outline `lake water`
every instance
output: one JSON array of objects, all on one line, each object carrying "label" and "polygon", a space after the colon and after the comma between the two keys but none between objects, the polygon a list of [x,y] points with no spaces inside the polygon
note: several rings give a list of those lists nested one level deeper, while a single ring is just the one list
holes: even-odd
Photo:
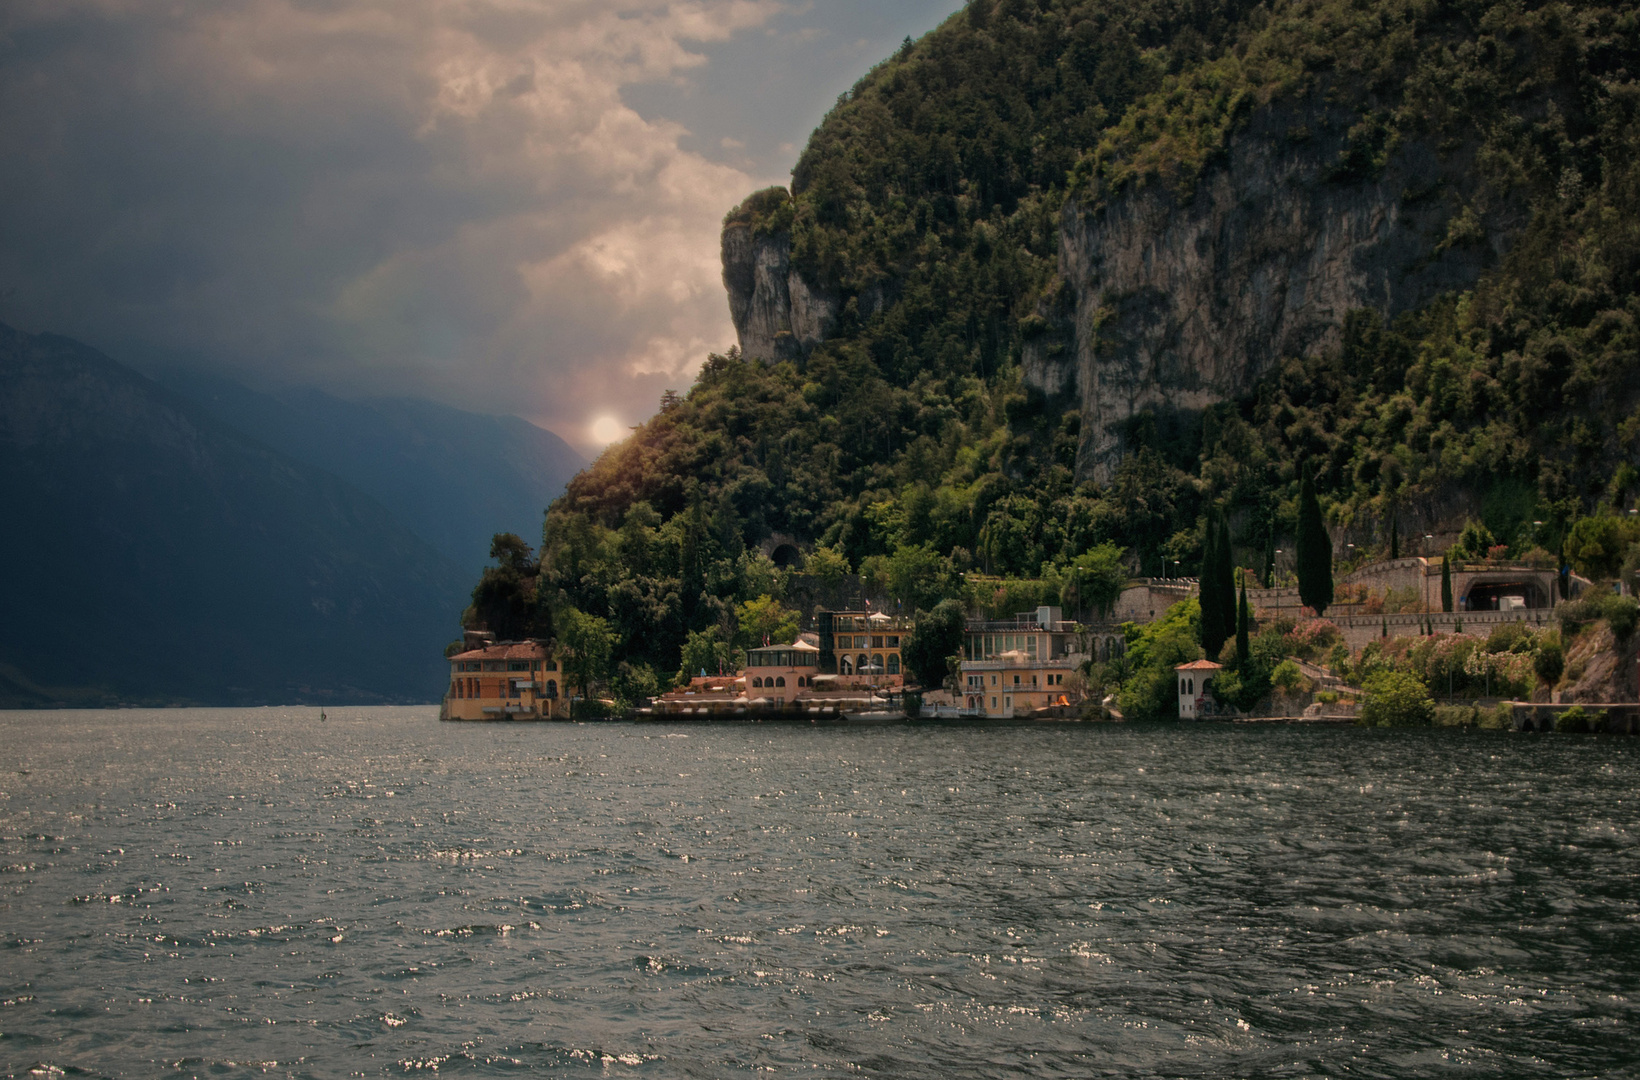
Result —
[{"label": "lake water", "polygon": [[12,1074],[356,1077],[427,1075],[1018,1077],[1604,1077],[1640,1075],[1640,860],[1636,847],[1640,739],[1233,726],[1095,726],[836,729],[789,726],[446,725],[430,709],[254,710],[0,713],[0,1070]]}]

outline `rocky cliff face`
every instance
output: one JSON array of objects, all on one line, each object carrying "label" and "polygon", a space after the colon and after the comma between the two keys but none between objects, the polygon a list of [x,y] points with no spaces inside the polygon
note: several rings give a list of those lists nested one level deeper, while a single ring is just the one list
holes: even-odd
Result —
[{"label": "rocky cliff face", "polygon": [[755,236],[750,225],[733,221],[725,226],[721,242],[723,278],[742,354],[771,362],[802,359],[829,333],[839,308],[836,298],[810,286],[791,265],[789,236]]},{"label": "rocky cliff face", "polygon": [[1050,395],[1074,395],[1083,412],[1077,478],[1105,484],[1122,457],[1126,422],[1144,410],[1189,412],[1242,395],[1281,357],[1313,355],[1336,344],[1343,317],[1352,309],[1375,308],[1391,316],[1422,305],[1444,291],[1469,286],[1498,253],[1506,213],[1478,214],[1470,208],[1469,154],[1461,149],[1442,155],[1417,142],[1398,148],[1381,166],[1350,169],[1349,117],[1316,104],[1261,110],[1233,140],[1225,160],[1208,170],[1186,202],[1154,185],[1090,211],[1073,199],[1062,211],[1061,291],[1043,313],[1050,329],[1024,346],[1025,379]]},{"label": "rocky cliff face", "polygon": [[[1082,412],[1077,479],[1107,484],[1126,451],[1127,423],[1142,412],[1188,414],[1251,392],[1259,378],[1284,356],[1313,356],[1337,344],[1343,319],[1352,309],[1375,308],[1390,317],[1422,306],[1443,292],[1469,287],[1502,250],[1503,238],[1525,219],[1519,208],[1482,205],[1470,177],[1473,150],[1408,142],[1387,153],[1350,138],[1358,113],[1327,106],[1319,95],[1305,102],[1264,108],[1253,116],[1185,199],[1159,183],[1117,195],[1094,208],[1071,198],[1061,212],[1060,287],[1030,323],[1021,351],[1024,382]],[[731,222],[722,234],[723,276],[743,354],[773,361],[804,358],[831,330],[841,301],[808,285],[791,265],[788,236],[754,237],[750,225]],[[872,311],[893,300],[887,291],[870,299]]]}]

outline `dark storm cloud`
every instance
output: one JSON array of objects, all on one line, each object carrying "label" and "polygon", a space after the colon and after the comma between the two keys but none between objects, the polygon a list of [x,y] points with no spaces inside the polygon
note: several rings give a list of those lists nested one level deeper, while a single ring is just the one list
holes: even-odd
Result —
[{"label": "dark storm cloud", "polygon": [[[601,411],[639,420],[664,386],[685,386],[705,354],[734,340],[717,273],[717,233],[722,214],[752,188],[782,179],[796,148],[787,138],[773,157],[738,151],[764,134],[710,129],[731,110],[710,108],[710,92],[726,99],[725,51],[745,47],[764,59],[802,47],[804,35],[841,38],[822,24],[851,12],[757,0],[620,0],[238,0],[12,0],[0,19],[0,319],[82,337],[119,355],[204,361],[229,372],[315,383],[344,392],[423,395],[486,411],[523,413],[584,444],[583,425]],[[954,3],[919,0],[905,11],[919,20]],[[670,86],[691,129],[666,118]]]}]

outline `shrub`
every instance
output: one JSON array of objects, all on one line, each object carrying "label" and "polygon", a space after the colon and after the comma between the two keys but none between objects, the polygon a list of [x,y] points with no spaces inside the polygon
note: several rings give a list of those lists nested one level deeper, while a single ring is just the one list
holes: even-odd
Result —
[{"label": "shrub", "polygon": [[1634,597],[1608,596],[1603,605],[1603,613],[1615,636],[1620,640],[1625,640],[1632,635],[1640,618],[1640,604]]},{"label": "shrub", "polygon": [[1558,636],[1551,631],[1541,638],[1533,660],[1534,670],[1540,680],[1546,685],[1553,686],[1558,682],[1565,669],[1565,655]]},{"label": "shrub", "polygon": [[1480,710],[1473,706],[1448,706],[1435,706],[1433,717],[1433,726],[1450,727],[1471,726],[1477,724]]},{"label": "shrub", "polygon": [[1371,675],[1363,688],[1364,696],[1359,721],[1362,726],[1379,727],[1428,726],[1433,722],[1435,706],[1423,682],[1410,673],[1392,670],[1380,670]]},{"label": "shrub", "polygon": [[1305,681],[1302,671],[1293,660],[1284,660],[1273,669],[1270,677],[1271,683],[1285,693],[1290,693],[1301,686]]},{"label": "shrub", "polygon": [[1555,722],[1555,728],[1556,732],[1575,733],[1587,733],[1590,729],[1590,718],[1588,712],[1579,705],[1575,705],[1559,714]]}]

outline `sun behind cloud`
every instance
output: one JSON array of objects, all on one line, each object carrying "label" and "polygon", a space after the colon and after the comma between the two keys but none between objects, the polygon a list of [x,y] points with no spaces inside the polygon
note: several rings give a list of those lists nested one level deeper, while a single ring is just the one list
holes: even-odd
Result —
[{"label": "sun behind cloud", "polygon": [[590,441],[601,447],[607,446],[623,438],[628,432],[628,428],[617,418],[607,413],[592,420],[587,429]]}]

